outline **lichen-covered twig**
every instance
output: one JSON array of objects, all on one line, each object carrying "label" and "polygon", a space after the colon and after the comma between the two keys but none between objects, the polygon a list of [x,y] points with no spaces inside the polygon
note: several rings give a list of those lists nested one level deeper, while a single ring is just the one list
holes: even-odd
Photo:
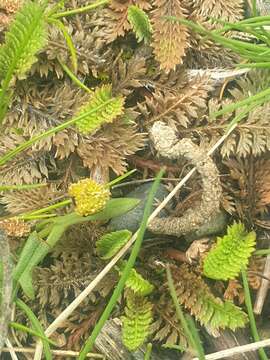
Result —
[{"label": "lichen-covered twig", "polygon": [[176,217],[156,218],[147,226],[151,231],[155,233],[179,236],[183,235],[195,230],[200,226],[207,222],[214,215],[219,211],[220,202],[222,193],[222,189],[217,168],[214,162],[211,158],[201,151],[201,149],[189,139],[178,140],[174,130],[158,120],[153,126],[150,133],[155,147],[159,154],[170,159],[176,159],[183,157],[190,161],[201,175],[203,191],[201,203],[192,209],[188,209],[182,217]]},{"label": "lichen-covered twig", "polygon": [[0,264],[2,267],[2,285],[0,291],[1,296],[0,315],[0,354],[1,356],[2,349],[6,341],[8,330],[8,326],[11,316],[11,307],[12,285],[12,266],[10,258],[10,252],[7,237],[4,231],[0,229]]}]

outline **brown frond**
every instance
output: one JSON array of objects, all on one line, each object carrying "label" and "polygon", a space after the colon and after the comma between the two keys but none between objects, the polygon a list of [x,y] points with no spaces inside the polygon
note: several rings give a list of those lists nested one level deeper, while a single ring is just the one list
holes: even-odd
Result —
[{"label": "brown frond", "polygon": [[[237,127],[234,131],[222,144],[220,150],[222,157],[227,158],[233,155],[244,157],[249,155],[258,156],[270,150],[270,127],[269,123],[270,109],[270,105],[268,101],[267,103],[258,106],[247,114],[245,119],[239,123]],[[231,120],[233,115],[229,113],[221,116],[214,121],[210,119],[199,117],[195,123],[182,131],[184,136],[195,136],[200,138],[200,141],[214,144],[224,133]],[[236,80],[235,84],[230,91],[232,98],[227,97],[223,102],[223,106],[240,101],[258,93],[259,91],[263,91],[269,87],[269,72],[253,71],[246,77]],[[210,99],[208,104],[209,114],[221,109],[221,104],[215,99]],[[235,113],[236,116],[243,109],[239,109]]]},{"label": "brown frond", "polygon": [[228,195],[234,199],[235,207],[238,216],[243,220],[247,220],[252,223],[264,213],[267,211],[270,204],[270,159],[258,159],[251,157],[244,159],[230,159],[223,162],[229,169],[230,178],[226,177],[226,185],[224,182],[225,189]]},{"label": "brown frond", "polygon": [[262,280],[262,276],[261,278],[260,274],[262,275],[264,270],[265,258],[256,256],[252,257],[250,259],[248,270],[248,278],[249,284],[252,289],[257,290],[260,288]]},{"label": "brown frond", "polygon": [[[22,81],[16,92],[16,97],[12,108],[5,118],[5,125],[7,128],[14,127],[19,128],[25,138],[32,137],[48,130],[60,124],[71,117],[76,111],[79,106],[85,101],[88,96],[81,90],[68,81],[61,81],[57,80],[50,84],[46,81],[39,83],[36,81]],[[36,151],[41,149],[48,151],[55,150],[55,157],[62,159],[67,158],[70,154],[74,152],[78,143],[78,134],[72,128],[68,128],[54,135],[41,140],[31,148]],[[21,139],[20,142],[26,141]]]},{"label": "brown frond", "polygon": [[244,11],[244,0],[191,0],[192,2],[193,13],[191,14],[194,16],[200,17],[203,19],[207,19],[212,18],[230,22],[236,22],[242,19]]},{"label": "brown frond", "polygon": [[186,61],[188,68],[193,69],[206,69],[229,68],[235,66],[235,63],[239,62],[240,60],[239,56],[230,50],[210,41],[205,40],[196,34],[193,35],[195,36],[191,36],[191,47],[187,50]]},{"label": "brown frond", "polygon": [[163,302],[159,302],[158,306],[154,308],[154,313],[155,319],[150,328],[150,332],[153,336],[153,340],[159,342],[163,345],[168,346],[177,345],[185,349],[188,347],[188,341],[184,332],[180,325],[174,308],[168,306],[168,304]]},{"label": "brown frond", "polygon": [[137,105],[142,115],[145,120],[144,124],[153,123],[156,121],[161,120],[174,128],[187,128],[190,123],[192,123],[192,119],[196,119],[198,117],[205,111],[207,98],[209,93],[212,89],[211,83],[207,77],[196,77],[184,83],[184,85],[181,89],[178,83],[177,88],[170,90],[165,88],[164,90],[159,89],[155,90],[151,97],[146,97],[145,102]]},{"label": "brown frond", "polygon": [[7,211],[12,214],[16,214],[40,209],[40,208],[45,207],[51,204],[62,195],[60,191],[57,190],[55,185],[52,185],[44,187],[29,190],[25,190],[6,192],[3,195],[1,199],[1,203],[5,205]]},{"label": "brown frond", "polygon": [[[85,14],[81,14],[79,17],[79,26],[72,16],[66,19],[65,26],[75,45],[78,62],[78,73],[82,75],[92,75],[97,76],[98,72],[110,68],[113,55],[113,52],[111,48],[106,47],[105,28],[106,30],[106,19],[104,19],[102,9],[97,9],[96,11]],[[48,77],[50,72],[54,72],[58,78],[62,78],[64,73],[58,59],[71,68],[72,67],[69,49],[61,32],[56,26],[51,26],[49,29],[49,41],[47,46],[39,56],[39,62],[34,65],[31,70],[32,74],[37,73],[42,77]]]},{"label": "brown frond", "polygon": [[[184,305],[189,311],[201,324],[205,326],[211,331],[215,331],[220,329],[229,328],[233,330],[238,327],[243,327],[248,319],[245,313],[244,313],[237,307],[230,302],[224,302],[219,298],[215,297],[208,286],[194,268],[186,264],[182,264],[181,266],[171,266],[172,274],[177,296],[179,303]],[[167,299],[167,307],[173,307],[172,299],[168,299],[168,295],[164,295]]]},{"label": "brown frond", "polygon": [[112,124],[108,124],[92,136],[86,136],[81,138],[77,151],[79,156],[82,158],[84,165],[94,172],[96,168],[103,169],[106,174],[109,168],[113,170],[118,175],[122,174],[125,170],[127,166],[126,158],[133,154],[144,146],[145,139],[144,134],[138,133],[134,125],[126,124],[120,119]]},{"label": "brown frond", "polygon": [[188,40],[189,36],[186,26],[179,23],[163,18],[167,16],[174,16],[180,18],[187,17],[187,11],[182,6],[182,1],[178,0],[155,0],[154,3],[155,8],[152,12],[153,36],[152,44],[155,56],[160,65],[161,68],[167,72],[174,70],[177,64],[181,64],[188,48],[189,44]]},{"label": "brown frond", "polygon": [[239,281],[235,279],[230,279],[232,280],[229,280],[226,290],[223,296],[225,300],[228,300],[233,302],[237,301],[239,304],[243,304],[245,299],[244,291],[242,286]]},{"label": "brown frond", "polygon": [[142,85],[140,80],[145,76],[146,71],[145,62],[144,58],[133,56],[129,61],[125,62],[120,58],[115,68],[112,69],[112,83],[113,91],[117,94],[129,95],[134,90]]},{"label": "brown frond", "polygon": [[29,154],[22,154],[12,161],[8,162],[6,165],[1,167],[0,174],[2,184],[11,185],[29,184],[47,181],[48,177],[49,177],[50,167],[55,167],[53,156],[51,154],[40,152],[32,152],[32,155],[29,151]]},{"label": "brown frond", "polygon": [[[247,273],[249,286],[254,290],[258,290],[261,284],[262,277],[259,275],[264,273],[263,272],[265,260],[261,257],[257,257],[255,256],[250,258],[248,269]],[[239,304],[243,304],[245,299],[243,285],[236,279],[232,279],[234,280],[229,280],[227,288],[224,294],[224,299],[229,300],[234,302],[236,300]]]}]

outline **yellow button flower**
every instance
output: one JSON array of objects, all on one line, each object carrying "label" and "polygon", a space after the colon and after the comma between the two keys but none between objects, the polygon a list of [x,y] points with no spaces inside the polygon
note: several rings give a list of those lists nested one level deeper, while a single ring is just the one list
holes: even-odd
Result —
[{"label": "yellow button flower", "polygon": [[108,188],[101,184],[96,183],[93,179],[83,179],[76,183],[70,185],[69,190],[69,195],[74,197],[76,206],[75,210],[78,214],[82,216],[87,216],[99,212],[105,208],[106,204],[110,197],[110,192]]}]

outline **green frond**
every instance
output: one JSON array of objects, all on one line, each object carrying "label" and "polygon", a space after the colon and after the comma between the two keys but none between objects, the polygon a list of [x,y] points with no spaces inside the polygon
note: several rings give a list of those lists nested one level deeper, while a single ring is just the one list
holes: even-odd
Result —
[{"label": "green frond", "polygon": [[[150,282],[145,279],[133,268],[131,271],[129,276],[125,284],[125,288],[132,290],[136,295],[145,296],[149,295],[152,291],[153,291],[154,287]],[[126,262],[127,261],[123,261],[121,264],[119,271],[121,275],[123,269],[124,269]]]},{"label": "green frond", "polygon": [[244,327],[248,321],[247,314],[242,311],[240,307],[238,307],[231,302],[227,301],[223,302],[217,298],[212,297],[206,297],[199,300],[203,302],[202,308],[205,311],[201,311],[198,317],[196,317],[200,322],[206,326],[211,329],[224,329],[228,328],[234,331],[235,329]]},{"label": "green frond", "polygon": [[127,242],[130,238],[132,234],[129,230],[121,230],[113,232],[104,235],[96,242],[96,246],[97,252],[100,257],[105,260],[109,259],[115,255]]},{"label": "green frond", "polygon": [[36,54],[46,45],[47,39],[45,9],[43,5],[30,1],[26,1],[25,5],[22,8],[16,15],[16,16],[5,36],[5,41],[0,50],[0,79],[10,82],[13,76],[23,76],[30,68],[36,60]]},{"label": "green frond", "polygon": [[254,231],[248,233],[242,223],[235,223],[233,225],[228,227],[227,234],[223,237],[217,239],[217,243],[210,251],[204,261],[203,268],[204,275],[212,279],[227,280],[236,278],[239,274],[242,268],[247,268],[248,260],[255,248],[256,235]]},{"label": "green frond", "polygon": [[[85,113],[95,109],[98,110],[76,122],[76,125],[79,131],[83,134],[88,134],[98,129],[105,123],[112,122],[115,118],[123,113],[124,102],[124,98],[121,96],[113,97],[111,85],[103,85],[95,90],[95,91],[92,95],[91,99],[88,104],[83,105],[79,112],[76,116],[81,116]],[[99,107],[102,108],[98,111]]]},{"label": "green frond", "polygon": [[130,23],[138,41],[139,42],[143,41],[148,42],[151,36],[152,28],[151,30],[151,25],[148,17],[146,13],[136,5],[130,5],[128,9],[128,19]]},{"label": "green frond", "polygon": [[45,45],[47,41],[47,35],[45,11],[45,6],[28,0],[25,4],[18,12],[8,31],[6,32],[4,44],[0,48],[0,79],[1,83],[0,98],[0,121],[2,121],[7,110],[7,108],[12,96],[12,92],[10,90],[10,85],[14,76],[23,77],[37,59],[36,60],[36,55]]},{"label": "green frond", "polygon": [[224,302],[219,298],[213,295],[211,290],[201,277],[200,275],[196,274],[190,266],[184,264],[179,267],[173,267],[172,271],[177,297],[180,304],[185,306],[189,311],[201,324],[205,326],[211,331],[228,328],[232,330],[243,327],[248,321],[248,317],[246,313],[229,301]]},{"label": "green frond", "polygon": [[144,343],[150,331],[150,325],[152,321],[152,309],[153,305],[145,298],[130,292],[127,297],[127,301],[125,309],[125,316],[122,317],[122,339],[125,346],[131,351],[135,350]]}]

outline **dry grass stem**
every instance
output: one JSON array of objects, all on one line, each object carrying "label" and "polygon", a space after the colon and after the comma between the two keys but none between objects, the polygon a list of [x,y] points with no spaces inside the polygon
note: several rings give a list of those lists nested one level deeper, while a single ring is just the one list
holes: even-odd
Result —
[{"label": "dry grass stem", "polygon": [[[80,353],[75,351],[61,350],[51,350],[51,352],[53,355],[65,357],[66,356],[73,357],[77,357],[79,354]],[[13,347],[13,351],[16,353],[34,354],[35,350],[34,348],[16,347]],[[87,358],[98,359],[105,359],[103,355],[100,354],[90,353],[87,356]],[[7,347],[3,347],[3,352],[8,352],[11,350]]]},{"label": "dry grass stem", "polygon": [[12,360],[19,360],[14,349],[14,348],[8,338],[6,340],[7,350],[10,354]]},{"label": "dry grass stem", "polygon": [[270,277],[270,255],[268,255],[266,259],[263,275],[263,279],[262,280],[261,285],[257,293],[256,299],[253,310],[256,315],[257,315],[261,314],[264,304],[268,292],[269,286],[269,280],[267,280],[267,278],[269,279]]},{"label": "dry grass stem", "polygon": [[[207,360],[216,360],[224,358],[228,359],[237,354],[244,353],[252,351],[255,351],[261,348],[268,347],[270,346],[270,339],[266,339],[268,340],[264,340],[249,344],[234,347],[230,349],[218,351],[218,352],[206,355],[205,358]],[[192,359],[194,360],[199,360],[197,357]]]}]

